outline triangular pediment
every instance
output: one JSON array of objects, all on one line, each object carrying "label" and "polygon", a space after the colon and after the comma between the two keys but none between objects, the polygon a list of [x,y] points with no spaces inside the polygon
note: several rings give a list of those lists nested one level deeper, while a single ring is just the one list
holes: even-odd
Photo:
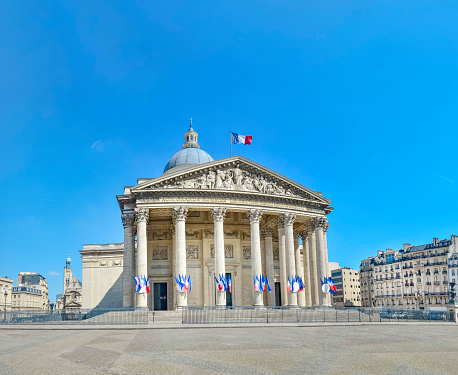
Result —
[{"label": "triangular pediment", "polygon": [[227,191],[243,193],[254,193],[266,195],[303,199],[329,205],[330,201],[322,196],[321,193],[313,191],[265,167],[241,156],[236,156],[190,167],[174,172],[172,171],[158,178],[146,180],[137,185],[130,188],[131,193],[140,193],[150,191],[177,189],[182,190]]}]

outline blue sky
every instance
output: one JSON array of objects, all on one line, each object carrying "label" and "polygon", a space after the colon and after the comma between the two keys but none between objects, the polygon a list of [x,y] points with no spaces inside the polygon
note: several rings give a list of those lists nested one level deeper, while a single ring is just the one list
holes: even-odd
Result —
[{"label": "blue sky", "polygon": [[134,185],[137,178],[159,176],[170,157],[181,148],[191,115],[202,147],[216,159],[229,156],[229,130],[254,136],[252,146],[234,146],[232,154],[241,154],[317,191],[333,201],[328,236],[329,258],[345,266],[358,267],[361,260],[385,248],[400,249],[405,242],[417,245],[458,234],[457,172],[458,62],[458,3],[451,1],[309,1],[166,1],[69,1],[1,2],[0,11],[0,192],[3,198],[0,220],[0,275],[16,279],[19,271],[37,271],[48,278],[51,301],[62,289],[62,271],[69,252],[77,275],[81,280],[81,260],[78,252],[84,244],[122,242],[124,236],[115,194],[122,194],[124,185]]}]

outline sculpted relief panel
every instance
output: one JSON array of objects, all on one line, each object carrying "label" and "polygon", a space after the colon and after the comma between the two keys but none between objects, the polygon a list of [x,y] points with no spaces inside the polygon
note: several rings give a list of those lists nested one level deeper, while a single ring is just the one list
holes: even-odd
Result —
[{"label": "sculpted relief panel", "polygon": [[[233,258],[233,245],[225,245],[224,254],[225,252],[225,258]],[[215,251],[214,244],[211,244],[210,249],[210,253],[212,258],[216,257],[215,256]]]},{"label": "sculpted relief panel", "polygon": [[168,251],[167,247],[162,247],[158,248],[153,248],[152,260],[168,260]]},{"label": "sculpted relief panel", "polygon": [[266,175],[253,173],[238,168],[233,168],[223,169],[215,171],[211,170],[205,172],[201,175],[188,179],[182,179],[175,181],[167,181],[157,187],[170,188],[212,189],[247,191],[258,192],[266,194],[278,195],[303,198],[313,198],[301,191],[299,195],[299,190],[291,187]]}]

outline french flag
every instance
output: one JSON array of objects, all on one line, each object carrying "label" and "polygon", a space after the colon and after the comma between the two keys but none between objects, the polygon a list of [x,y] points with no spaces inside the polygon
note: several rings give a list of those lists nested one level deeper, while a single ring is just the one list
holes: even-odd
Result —
[{"label": "french flag", "polygon": [[288,277],[287,288],[287,292],[291,292],[291,282],[289,276]]},{"label": "french flag", "polygon": [[246,135],[241,135],[231,132],[231,144],[239,144],[250,145],[252,141],[252,136]]}]

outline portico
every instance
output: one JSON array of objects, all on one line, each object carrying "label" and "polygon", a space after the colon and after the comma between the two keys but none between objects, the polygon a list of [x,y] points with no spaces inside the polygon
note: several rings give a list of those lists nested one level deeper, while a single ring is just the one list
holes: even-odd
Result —
[{"label": "portico", "polygon": [[[319,193],[306,188],[267,168],[243,157],[237,156],[215,161],[177,164],[184,151],[198,151],[197,133],[191,128],[185,135],[184,149],[170,160],[162,177],[138,180],[138,185],[125,187],[124,195],[117,196],[124,227],[123,281],[123,306],[155,309],[155,283],[167,289],[167,309],[189,306],[226,306],[226,292],[216,291],[215,276],[230,273],[232,281],[231,304],[236,305],[273,306],[279,302],[284,306],[327,305],[327,298],[321,291],[319,279],[327,276],[327,245],[326,241],[327,215],[331,211],[330,202]],[[150,296],[136,294],[132,280],[135,275],[149,275],[152,292]],[[192,275],[192,293],[176,292],[175,275]],[[253,276],[264,274],[269,278],[272,293],[254,291]],[[307,286],[304,292],[287,293],[287,279],[299,275]]]}]

